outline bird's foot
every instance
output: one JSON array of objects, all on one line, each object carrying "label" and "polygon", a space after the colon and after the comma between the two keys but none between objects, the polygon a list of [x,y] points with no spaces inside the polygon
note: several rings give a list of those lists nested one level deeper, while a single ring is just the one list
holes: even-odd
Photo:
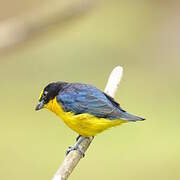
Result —
[{"label": "bird's foot", "polygon": [[78,147],[80,146],[71,146],[67,148],[69,149],[66,150],[66,157],[71,151],[75,151],[75,150],[79,152],[83,158],[85,155],[85,153]]},{"label": "bird's foot", "polygon": [[77,139],[76,137],[76,142],[80,139],[81,135],[78,135]]},{"label": "bird's foot", "polygon": [[66,152],[66,156],[72,151],[76,150],[77,151],[80,153],[83,158],[85,156],[85,152],[81,149],[83,148],[79,148],[81,147],[80,144],[87,138],[89,137],[85,137],[80,135],[76,138],[76,144],[75,145],[68,148]]}]

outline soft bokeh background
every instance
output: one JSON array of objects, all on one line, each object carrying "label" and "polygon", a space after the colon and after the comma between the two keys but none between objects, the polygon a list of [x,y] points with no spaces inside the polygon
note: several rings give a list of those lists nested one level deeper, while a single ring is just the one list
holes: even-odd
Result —
[{"label": "soft bokeh background", "polygon": [[[50,180],[64,158],[66,148],[74,142],[77,135],[69,129],[53,114],[45,110],[38,112],[34,110],[40,91],[48,82],[60,80],[74,82],[82,82],[92,84],[103,90],[108,77],[112,69],[117,65],[122,65],[124,69],[124,76],[115,99],[127,110],[135,114],[146,117],[147,121],[136,123],[130,123],[110,130],[97,136],[85,156],[69,179],[75,180],[110,179],[137,180],[180,180],[180,174],[180,84],[180,50],[180,30],[180,7],[178,1],[143,1],[139,0],[133,1],[113,0],[111,1],[102,1],[95,5],[86,15],[64,25],[55,25],[49,31],[39,35],[13,48],[1,53],[0,58],[0,97],[1,101],[0,108],[0,180],[39,179]],[[7,0],[1,2],[0,13],[0,19],[5,21],[7,17],[14,17],[19,13],[41,5],[45,1],[16,0],[12,1]]]}]

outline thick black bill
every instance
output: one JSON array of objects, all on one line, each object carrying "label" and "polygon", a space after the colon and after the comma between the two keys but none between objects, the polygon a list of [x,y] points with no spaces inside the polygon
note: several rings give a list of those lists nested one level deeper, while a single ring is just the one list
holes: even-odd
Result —
[{"label": "thick black bill", "polygon": [[44,101],[40,101],[37,105],[35,109],[37,111],[43,108],[44,106]]}]

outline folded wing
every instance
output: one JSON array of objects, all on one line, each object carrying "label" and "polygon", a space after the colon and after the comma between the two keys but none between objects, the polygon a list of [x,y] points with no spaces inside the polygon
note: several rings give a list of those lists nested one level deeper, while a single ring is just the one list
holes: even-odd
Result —
[{"label": "folded wing", "polygon": [[121,109],[118,103],[115,102],[114,99],[105,94],[101,91],[94,87],[89,85],[76,83],[67,85],[64,89],[61,90],[57,97],[57,101],[61,104],[65,112],[72,112],[75,114],[80,114],[87,113],[95,116],[101,118],[105,118],[113,120],[114,119],[120,119],[133,121],[142,120],[142,118],[132,115]]}]

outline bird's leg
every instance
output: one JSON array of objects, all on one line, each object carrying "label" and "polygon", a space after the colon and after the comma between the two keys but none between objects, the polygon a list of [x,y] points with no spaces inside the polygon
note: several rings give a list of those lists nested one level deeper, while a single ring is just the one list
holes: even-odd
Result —
[{"label": "bird's leg", "polygon": [[78,135],[77,139],[76,137],[76,143],[78,141],[81,136],[82,135]]},{"label": "bird's leg", "polygon": [[82,156],[83,158],[85,156],[84,152],[79,148],[79,146],[82,142],[83,141],[87,138],[89,137],[85,137],[80,135],[77,137],[77,141],[75,145],[73,146],[71,146],[67,149],[66,154],[67,156],[71,151],[75,150],[79,151],[79,152]]}]

